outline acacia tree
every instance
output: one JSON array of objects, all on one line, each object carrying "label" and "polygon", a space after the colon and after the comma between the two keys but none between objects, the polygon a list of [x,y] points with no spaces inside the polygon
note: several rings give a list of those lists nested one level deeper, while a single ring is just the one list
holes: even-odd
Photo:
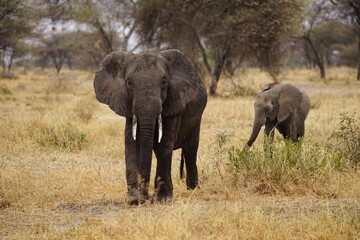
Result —
[{"label": "acacia tree", "polygon": [[[301,37],[308,45],[313,57],[314,64],[319,68],[320,72],[320,78],[326,78],[324,58],[323,54],[319,46],[315,42],[313,38],[315,28],[319,26],[325,22],[329,20],[329,12],[331,12],[331,8],[329,0],[314,0],[309,6],[304,16],[303,25],[303,34]],[[309,57],[309,54],[307,46],[305,46],[305,51]]]},{"label": "acacia tree", "polygon": [[94,1],[88,0],[83,0],[71,3],[71,10],[69,11],[71,18],[80,23],[86,24],[91,29],[95,30],[99,36],[100,42],[96,42],[96,47],[100,47],[104,54],[101,56],[94,55],[92,49],[88,49],[88,52],[97,64],[101,61],[104,56],[116,50],[127,51],[131,52],[138,48],[141,43],[139,42],[134,46],[130,46],[129,44],[131,37],[135,34],[136,24],[134,18],[132,15],[136,10],[136,2],[132,0],[98,0]]},{"label": "acacia tree", "polygon": [[68,40],[71,39],[69,35],[72,35],[70,34],[55,34],[45,41],[45,49],[43,52],[45,61],[46,60],[50,60],[50,61],[56,70],[57,75],[59,76],[61,70],[66,60],[70,68],[71,66],[71,54],[73,49],[72,42]]},{"label": "acacia tree", "polygon": [[279,50],[281,43],[294,29],[301,9],[302,1],[293,1],[281,0],[277,1],[243,0],[236,1],[228,0],[214,1],[210,0],[196,1],[185,1],[177,0],[169,1],[140,1],[136,18],[139,25],[139,34],[149,46],[160,48],[176,47],[182,50],[188,55],[194,59],[200,56],[207,72],[211,77],[210,94],[215,95],[220,76],[226,62],[238,62],[244,59],[244,55],[250,54],[256,57],[263,67],[275,78],[279,71],[279,61],[280,57]]},{"label": "acacia tree", "polygon": [[0,2],[0,61],[2,65],[3,69],[3,74],[10,73],[11,68],[14,58],[22,53],[22,39],[30,35],[32,28],[31,23],[29,20],[29,7],[24,1],[18,0],[4,0]]},{"label": "acacia tree", "polygon": [[318,44],[318,49],[322,52],[328,66],[334,65],[333,60],[338,60],[339,56],[334,57],[334,53],[336,50],[336,55],[342,54],[341,50],[345,47],[351,47],[355,44],[356,40],[356,35],[354,35],[354,30],[353,26],[342,22],[341,21],[331,20],[320,26],[314,29],[314,42]]}]

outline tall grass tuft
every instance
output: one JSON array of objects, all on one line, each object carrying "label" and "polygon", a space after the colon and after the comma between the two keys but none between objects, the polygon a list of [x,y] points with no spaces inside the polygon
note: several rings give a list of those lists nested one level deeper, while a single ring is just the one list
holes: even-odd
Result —
[{"label": "tall grass tuft", "polygon": [[13,94],[9,89],[7,86],[0,86],[0,94],[5,95],[12,95]]},{"label": "tall grass tuft", "polygon": [[30,137],[35,140],[35,142],[39,144],[43,147],[54,147],[59,148],[65,150],[75,151],[84,149],[87,145],[89,141],[88,134],[82,131],[78,130],[78,128],[71,123],[67,123],[67,124],[54,127],[55,126],[43,126],[37,127],[40,129],[35,129],[30,131]]},{"label": "tall grass tuft", "polygon": [[77,102],[74,108],[74,111],[76,115],[82,122],[87,123],[92,119],[94,112],[96,109],[98,105],[95,101],[94,99],[87,97],[82,99]]},{"label": "tall grass tuft", "polygon": [[273,145],[273,156],[271,159],[268,152],[264,152],[258,149],[248,150],[250,149],[240,149],[236,147],[230,148],[228,152],[228,168],[236,180],[242,181],[242,184],[246,186],[253,186],[255,191],[264,194],[280,194],[289,195],[297,193],[305,193],[310,191],[317,192],[313,187],[314,182],[318,184],[325,184],[330,174],[332,162],[328,162],[328,157],[326,153],[322,152],[318,146],[307,146],[303,151],[300,144],[293,144],[287,141],[282,145]]}]

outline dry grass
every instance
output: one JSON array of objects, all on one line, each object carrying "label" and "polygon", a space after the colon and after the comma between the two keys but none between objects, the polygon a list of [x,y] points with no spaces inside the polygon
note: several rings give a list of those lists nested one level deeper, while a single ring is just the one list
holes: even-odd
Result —
[{"label": "dry grass", "polygon": [[[241,148],[250,135],[253,118],[253,92],[258,92],[260,86],[270,81],[270,77],[257,70],[248,70],[241,72],[231,80],[225,77],[220,81],[219,96],[210,98],[203,119],[198,161],[201,188],[194,191],[187,191],[184,182],[179,179],[179,152],[175,151],[173,168],[174,198],[172,203],[165,205],[147,205],[136,207],[129,207],[124,204],[126,190],[123,135],[124,129],[124,119],[115,115],[108,107],[97,103],[92,90],[93,73],[77,71],[64,71],[61,76],[61,85],[52,71],[39,69],[26,72],[17,69],[17,79],[0,79],[0,238],[21,239],[233,239],[360,239],[360,176],[358,170],[349,168],[339,170],[326,164],[320,169],[327,173],[323,178],[310,174],[300,175],[305,177],[296,181],[275,182],[260,173],[242,171],[232,172],[227,150],[233,146]],[[328,71],[329,79],[324,81],[317,77],[318,73],[311,70],[287,70],[281,77],[282,82],[290,82],[307,91],[312,101],[312,107],[306,123],[306,133],[303,145],[303,160],[312,163],[322,158],[327,164],[334,156],[324,154],[328,140],[341,119],[340,112],[347,112],[359,118],[360,94],[360,82],[354,81],[355,69],[337,68]],[[251,153],[255,161],[263,158],[262,145],[264,137],[260,134]],[[284,151],[283,142],[277,140],[279,151]],[[273,191],[259,191],[264,187]],[[246,96],[238,96],[240,92]]]}]

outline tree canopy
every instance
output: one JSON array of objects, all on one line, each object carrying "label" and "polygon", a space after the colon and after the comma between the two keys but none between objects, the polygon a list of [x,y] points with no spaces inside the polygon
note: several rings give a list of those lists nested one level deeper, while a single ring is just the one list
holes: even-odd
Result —
[{"label": "tree canopy", "polygon": [[211,80],[209,88],[210,94],[215,94],[221,74],[225,72],[232,75],[238,69],[245,66],[259,67],[267,71],[276,81],[283,66],[315,67],[319,68],[321,77],[326,77],[325,70],[327,66],[344,65],[358,68],[358,78],[360,78],[360,17],[359,2],[355,0],[279,0],[275,1],[251,0],[170,0],[81,0],[77,1],[63,0],[42,0],[38,1],[2,0],[0,4],[0,49],[3,72],[10,71],[13,62],[20,64],[26,60],[29,64],[40,65],[44,67],[53,66],[59,74],[63,65],[80,68],[95,68],[107,53],[115,51],[137,52],[149,48],[158,49],[177,48],[184,52],[196,65],[202,74],[207,74]]},{"label": "tree canopy", "polygon": [[149,46],[160,48],[174,47],[182,50],[195,59],[200,55],[207,71],[211,75],[212,81],[210,88],[210,94],[215,94],[220,75],[226,62],[229,64],[240,61],[253,56],[276,79],[279,72],[280,60],[280,49],[283,42],[290,37],[295,34],[299,20],[303,1],[295,0],[296,1],[281,0],[277,1],[243,0],[234,1],[230,0],[214,1],[209,0],[197,1],[163,1],[153,0],[151,1],[140,1],[136,18],[139,25],[138,33]]},{"label": "tree canopy", "polygon": [[6,70],[10,71],[13,60],[15,56],[20,54],[23,50],[23,46],[20,40],[26,36],[30,35],[32,28],[31,24],[28,20],[30,13],[28,10],[28,6],[25,1],[17,0],[2,0],[0,3],[0,59],[3,69],[3,74],[5,74]]}]

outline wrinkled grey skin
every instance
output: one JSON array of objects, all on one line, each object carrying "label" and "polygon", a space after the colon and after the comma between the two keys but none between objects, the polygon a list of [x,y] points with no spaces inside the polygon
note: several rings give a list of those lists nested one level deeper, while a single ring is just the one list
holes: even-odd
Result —
[{"label": "wrinkled grey skin", "polygon": [[290,84],[278,84],[274,85],[270,85],[263,90],[257,97],[254,105],[255,113],[255,117],[251,136],[247,143],[250,148],[256,139],[262,126],[265,125],[265,134],[269,139],[271,144],[274,138],[274,128],[278,129],[285,139],[291,139],[292,142],[297,142],[299,138],[304,136],[305,131],[305,127],[304,123],[310,109],[310,100],[306,93],[301,91],[297,88]]},{"label": "wrinkled grey skin", "polygon": [[[171,199],[173,191],[171,175],[172,151],[182,147],[182,167],[185,160],[186,174],[186,182],[188,189],[194,189],[198,184],[198,174],[196,162],[202,113],[206,105],[207,95],[205,88],[195,69],[183,53],[177,50],[167,50],[158,52],[151,51],[135,54],[120,52],[113,52],[106,56],[100,64],[94,79],[94,87],[97,100],[106,104],[118,115],[126,117],[125,136],[125,148],[126,176],[128,192],[126,199],[128,204],[139,204],[150,198],[148,192],[152,157],[152,150],[156,154],[157,163],[155,182],[155,191],[153,201],[165,201]],[[163,130],[160,134],[161,125]]]}]

